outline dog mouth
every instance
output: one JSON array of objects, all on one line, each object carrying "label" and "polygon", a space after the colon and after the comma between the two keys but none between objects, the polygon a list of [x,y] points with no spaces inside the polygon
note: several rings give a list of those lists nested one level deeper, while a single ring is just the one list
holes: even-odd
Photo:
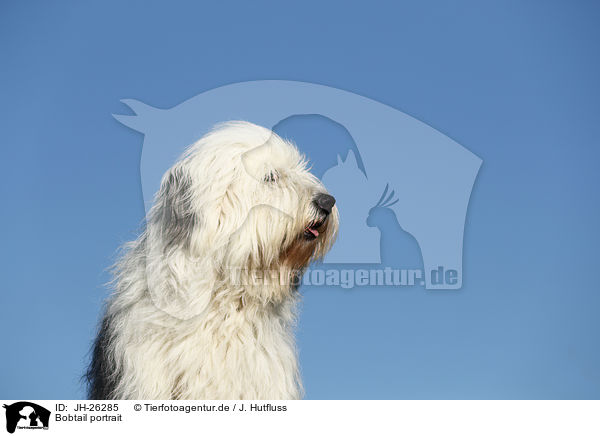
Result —
[{"label": "dog mouth", "polygon": [[311,241],[317,239],[323,230],[322,228],[326,221],[327,217],[311,221],[305,229],[303,234],[305,239]]}]

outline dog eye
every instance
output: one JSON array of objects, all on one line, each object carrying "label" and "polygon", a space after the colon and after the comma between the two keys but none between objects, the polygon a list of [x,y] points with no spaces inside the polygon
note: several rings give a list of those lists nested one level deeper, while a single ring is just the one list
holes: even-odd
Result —
[{"label": "dog eye", "polygon": [[272,171],[265,175],[264,179],[264,182],[272,183],[277,182],[279,178],[279,174],[275,171]]}]

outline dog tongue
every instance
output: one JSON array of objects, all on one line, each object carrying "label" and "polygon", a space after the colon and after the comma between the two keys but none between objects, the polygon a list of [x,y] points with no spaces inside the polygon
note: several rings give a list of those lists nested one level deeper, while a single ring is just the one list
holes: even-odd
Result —
[{"label": "dog tongue", "polygon": [[316,237],[318,237],[319,233],[316,229],[310,228],[307,229]]}]

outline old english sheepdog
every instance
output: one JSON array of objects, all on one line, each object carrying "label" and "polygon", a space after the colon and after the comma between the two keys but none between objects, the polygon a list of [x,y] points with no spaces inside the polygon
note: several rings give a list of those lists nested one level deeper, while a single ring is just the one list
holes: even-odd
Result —
[{"label": "old english sheepdog", "polygon": [[92,352],[92,359],[86,375],[90,399],[299,399],[302,394],[293,329],[295,320],[299,278],[309,263],[323,257],[334,241],[338,227],[338,214],[334,199],[315,176],[308,171],[307,162],[294,145],[265,128],[246,122],[230,122],[218,127],[191,146],[164,176],[139,239],[125,245],[124,253],[115,266],[114,293],[108,302]]}]

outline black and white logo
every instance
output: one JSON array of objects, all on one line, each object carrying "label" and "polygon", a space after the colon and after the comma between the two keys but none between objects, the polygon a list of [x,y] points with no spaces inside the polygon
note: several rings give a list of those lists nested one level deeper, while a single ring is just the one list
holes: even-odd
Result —
[{"label": "black and white logo", "polygon": [[7,405],[2,405],[6,410],[6,430],[10,433],[14,433],[16,429],[48,429],[51,412],[43,407],[31,402],[22,401]]}]

